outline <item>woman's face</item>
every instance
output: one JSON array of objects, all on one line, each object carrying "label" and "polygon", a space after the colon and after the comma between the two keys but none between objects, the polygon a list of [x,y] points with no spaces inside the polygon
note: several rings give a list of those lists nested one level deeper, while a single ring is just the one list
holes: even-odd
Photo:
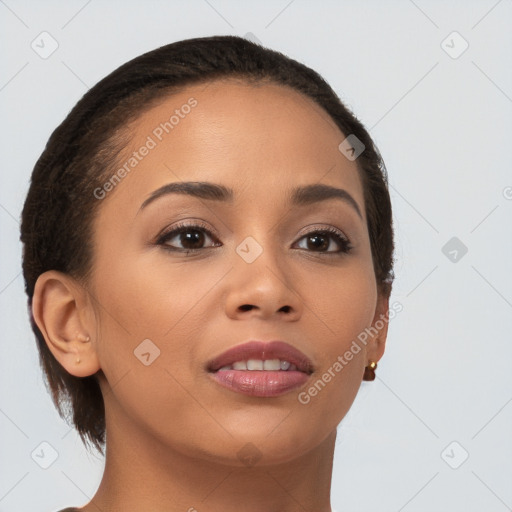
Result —
[{"label": "woman's face", "polygon": [[[107,428],[114,424],[120,433],[137,432],[187,455],[240,465],[248,443],[252,443],[264,464],[287,461],[312,449],[333,432],[350,407],[358,391],[366,363],[381,357],[385,343],[358,343],[361,348],[339,371],[340,360],[360,334],[386,311],[387,301],[378,300],[361,183],[356,165],[337,148],[345,137],[321,108],[295,91],[274,85],[253,86],[230,81],[191,86],[148,110],[129,127],[133,139],[115,169],[125,169],[97,192],[100,209],[95,222],[95,262],[90,284],[97,323],[90,332],[103,374],[102,383],[107,413]],[[256,386],[254,395],[221,385],[207,364],[223,352],[250,340],[282,340],[302,352],[311,361],[314,373],[298,376],[296,388],[281,388]],[[166,192],[160,188],[186,182],[213,184],[233,191],[230,199]],[[294,188],[320,184],[345,190],[344,196],[323,199],[312,193],[305,202],[292,202]],[[327,371],[332,377],[315,391],[308,392]],[[171,232],[180,224],[194,226],[181,234]],[[317,233],[330,228],[334,233]]]}]

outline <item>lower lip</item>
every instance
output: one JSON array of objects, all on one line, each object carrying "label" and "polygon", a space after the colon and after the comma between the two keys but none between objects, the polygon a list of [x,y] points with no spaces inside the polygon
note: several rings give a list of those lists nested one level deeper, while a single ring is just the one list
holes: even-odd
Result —
[{"label": "lower lip", "polygon": [[239,393],[252,396],[263,397],[274,397],[282,395],[304,384],[308,380],[309,375],[303,372],[297,371],[276,371],[254,370],[222,370],[210,373],[217,383],[226,388]]}]

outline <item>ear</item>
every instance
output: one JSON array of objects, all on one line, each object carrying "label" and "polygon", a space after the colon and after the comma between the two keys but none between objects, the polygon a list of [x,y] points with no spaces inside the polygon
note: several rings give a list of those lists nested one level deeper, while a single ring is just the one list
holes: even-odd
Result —
[{"label": "ear", "polygon": [[37,280],[32,301],[32,313],[35,321],[45,339],[47,346],[59,363],[72,375],[79,377],[89,376],[97,372],[100,368],[99,361],[96,353],[94,341],[91,334],[95,332],[92,307],[87,299],[87,291],[72,278],[63,273],[52,270],[41,274]]},{"label": "ear", "polygon": [[389,295],[378,293],[376,308],[375,313],[370,330],[371,334],[369,340],[367,351],[368,362],[373,361],[378,362],[384,354],[389,322]]}]

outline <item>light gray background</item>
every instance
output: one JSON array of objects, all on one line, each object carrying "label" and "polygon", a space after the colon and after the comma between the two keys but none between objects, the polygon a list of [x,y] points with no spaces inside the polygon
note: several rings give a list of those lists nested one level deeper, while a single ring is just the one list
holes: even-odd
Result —
[{"label": "light gray background", "polygon": [[[142,2],[85,1],[49,2],[0,0],[0,21],[2,32],[0,100],[4,128],[1,136],[0,248],[1,380],[0,428],[1,434],[0,511],[47,511],[88,502],[98,486],[104,465],[101,459],[86,452],[75,433],[59,418],[45,389],[38,365],[35,341],[29,327],[20,262],[19,217],[30,174],[51,132],[88,88],[125,61],[154,48],[181,39],[218,34],[255,35],[263,44],[281,51],[319,71],[369,129],[383,155],[389,172],[397,242],[396,280],[391,300],[403,304],[403,311],[391,321],[386,352],[373,383],[364,383],[352,409],[340,426],[332,484],[332,507],[340,511],[469,512],[500,512],[512,509],[512,337],[512,245],[510,225],[512,204],[511,144],[512,138],[512,1],[302,1],[241,2],[213,0]],[[43,30],[49,32],[60,47],[45,60],[30,47]],[[42,469],[30,456],[35,449],[49,457],[52,451],[39,445],[44,441],[53,446],[59,456],[48,469]],[[454,236],[469,249],[465,255],[450,248],[441,249]],[[456,59],[464,41],[450,34],[456,30],[470,46]]]}]

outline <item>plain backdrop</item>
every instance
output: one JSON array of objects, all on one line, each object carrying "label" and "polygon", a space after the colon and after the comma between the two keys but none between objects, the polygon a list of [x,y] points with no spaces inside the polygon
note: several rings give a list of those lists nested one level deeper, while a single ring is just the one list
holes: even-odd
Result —
[{"label": "plain backdrop", "polygon": [[59,417],[44,386],[27,313],[21,270],[19,218],[31,171],[48,138],[87,89],[124,62],[148,50],[185,38],[229,34],[253,38],[317,70],[368,128],[383,155],[388,170],[396,234],[396,279],[391,299],[404,307],[390,324],[386,351],[372,383],[363,383],[352,409],[340,425],[332,481],[332,505],[338,512],[389,511],[420,512],[502,512],[512,509],[512,269],[511,213],[512,209],[512,4],[511,0],[451,1],[233,1],[214,0],[174,1],[4,1],[0,2],[1,50],[0,103],[1,107],[0,272],[1,357],[0,434],[0,512],[51,512],[61,507],[86,504],[97,489],[103,469],[102,457],[86,452],[74,430]]}]

